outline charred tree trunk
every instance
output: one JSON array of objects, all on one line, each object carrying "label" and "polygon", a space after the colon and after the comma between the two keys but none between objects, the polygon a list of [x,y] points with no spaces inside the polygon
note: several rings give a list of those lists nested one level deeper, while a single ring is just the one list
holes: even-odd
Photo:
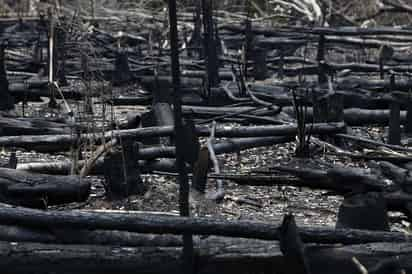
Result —
[{"label": "charred tree trunk", "polygon": [[[176,161],[177,169],[179,174],[178,178],[179,188],[179,211],[182,218],[190,216],[189,188],[190,188],[188,180],[187,171],[185,167],[185,151],[183,142],[185,135],[182,115],[181,98],[181,93],[179,53],[178,40],[176,0],[169,0],[170,39],[171,49],[171,71],[173,82],[173,113],[176,144]],[[186,274],[191,274],[195,272],[194,263],[193,239],[191,232],[185,232],[183,235],[183,242],[182,271]],[[203,20],[207,20],[206,16]]]}]

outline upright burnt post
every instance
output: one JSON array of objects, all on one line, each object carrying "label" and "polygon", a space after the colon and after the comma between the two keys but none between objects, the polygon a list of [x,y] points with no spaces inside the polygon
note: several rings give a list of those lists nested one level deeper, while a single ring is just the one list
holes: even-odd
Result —
[{"label": "upright burnt post", "polygon": [[56,37],[55,24],[53,15],[51,7],[48,10],[49,25],[48,38],[48,78],[49,90],[51,95],[48,107],[53,108],[57,108],[56,96],[55,95],[56,91],[55,82],[57,64],[56,43]]},{"label": "upright burnt post", "polygon": [[104,173],[106,190],[109,197],[113,199],[128,197],[129,195],[142,193],[143,189],[143,185],[140,176],[140,171],[138,163],[139,161],[139,144],[129,139],[124,139],[119,142],[121,145],[120,149],[114,149],[105,155],[104,160]]},{"label": "upright burnt post", "polygon": [[325,37],[324,35],[320,35],[319,38],[317,55],[318,69],[318,81],[319,85],[323,85],[323,84],[327,83],[327,72],[325,60]]},{"label": "upright burnt post", "polygon": [[412,90],[409,90],[408,94],[407,107],[407,114],[405,126],[404,131],[405,129],[405,133],[412,133]]},{"label": "upright burnt post", "polygon": [[217,53],[217,46],[214,28],[213,19],[213,8],[211,0],[202,0],[203,15],[204,33],[204,50],[206,54],[207,74],[207,85],[208,95],[211,95],[211,87],[216,87],[219,83],[219,73]]},{"label": "upright burnt post", "polygon": [[128,55],[126,51],[121,49],[117,49],[119,50],[116,52],[115,63],[115,67],[113,73],[113,81],[112,79],[113,86],[121,86],[121,85],[129,82],[132,78],[129,65],[128,59]]},{"label": "upright burnt post", "polygon": [[44,13],[40,13],[38,22],[36,26],[36,31],[37,36],[36,41],[33,47],[32,58],[31,62],[34,70],[38,71],[41,68],[43,68],[43,64],[44,58],[43,53],[42,36],[48,33],[48,27],[47,23],[45,19],[45,15]]},{"label": "upright burnt post", "polygon": [[387,45],[384,45],[380,47],[378,54],[378,58],[380,74],[380,79],[382,79],[383,80],[385,75],[384,70],[384,66],[386,62],[390,60],[393,56],[394,52],[393,48]]},{"label": "upright burnt post", "polygon": [[287,273],[302,274],[310,274],[309,263],[307,257],[305,253],[305,247],[299,234],[299,229],[296,224],[293,214],[286,214],[283,219],[281,227],[279,229],[279,241],[280,249],[283,255],[284,259],[285,265],[288,269]]},{"label": "upright burnt post", "polygon": [[48,33],[48,49],[47,53],[48,61],[48,74],[49,82],[54,82],[56,74],[57,60],[56,55],[57,57],[56,50],[56,34],[55,23],[53,15],[52,10],[50,7],[48,10]]},{"label": "upright burnt post", "polygon": [[2,97],[0,101],[0,110],[10,110],[14,109],[14,99],[11,95],[9,89],[9,85],[6,72],[5,63],[5,44],[1,44],[0,47],[0,92],[2,93]]},{"label": "upright burnt post", "polygon": [[265,48],[258,48],[258,47],[254,49],[252,56],[254,65],[253,69],[254,79],[257,80],[264,80],[266,79],[268,74],[267,62],[267,52]]},{"label": "upright burnt post", "polygon": [[280,57],[278,68],[278,75],[279,79],[283,80],[284,76],[284,70],[285,64],[284,55],[285,57],[284,47],[282,46],[280,46],[278,50],[279,54],[279,59]]},{"label": "upright burnt post", "polygon": [[392,99],[390,103],[390,111],[389,126],[388,143],[394,145],[400,145],[401,138],[400,125],[400,104],[398,100],[394,99]]},{"label": "upright burnt post", "polygon": [[251,58],[253,47],[253,41],[252,24],[251,20],[249,18],[249,9],[248,11],[248,15],[245,21],[245,41],[243,55],[244,53],[243,64],[244,78],[247,79],[248,77],[248,62]]},{"label": "upright burnt post", "polygon": [[[400,145],[401,139],[400,118],[400,104],[399,99],[395,97],[397,96],[392,95],[390,98],[390,109],[389,126],[388,143],[391,144],[396,145]],[[395,75],[391,75],[390,86],[391,91],[393,91],[395,86]]]},{"label": "upright burnt post", "polygon": [[93,106],[90,93],[91,91],[91,85],[92,75],[90,71],[89,65],[88,48],[84,47],[81,53],[81,61],[82,75],[82,79],[86,87],[86,94],[85,98],[84,111],[89,114],[93,113]]},{"label": "upright burnt post", "polygon": [[129,65],[128,54],[126,50],[122,48],[122,41],[127,39],[128,38],[124,37],[122,32],[117,36],[118,40],[117,42],[118,44],[116,53],[115,58],[115,64],[113,73],[112,78],[112,82],[113,86],[121,86],[121,85],[129,82],[132,78]]},{"label": "upright burnt post", "polygon": [[193,17],[194,25],[194,29],[191,36],[189,45],[188,46],[188,56],[191,57],[198,56],[198,58],[202,58],[202,47],[201,26],[201,12],[202,8],[201,1],[195,1],[195,9]]},{"label": "upright burnt post", "polygon": [[342,122],[344,119],[344,109],[343,94],[337,92],[324,94],[319,91],[314,91],[312,96],[313,100],[313,110],[314,122],[320,123],[337,122]]},{"label": "upright burnt post", "polygon": [[[217,61],[219,66],[220,62],[219,61],[219,55],[220,57],[223,53],[223,50],[222,41],[220,37],[219,32],[217,21],[214,21],[214,37],[215,41],[216,55]],[[220,78],[217,79],[220,81]]]},{"label": "upright burnt post", "polygon": [[62,17],[60,21],[61,21],[56,30],[57,32],[56,37],[58,48],[57,46],[58,51],[57,54],[59,57],[58,59],[60,64],[59,64],[57,72],[57,76],[58,80],[60,86],[67,86],[68,84],[66,77],[66,70],[65,72],[66,60],[66,30],[65,28],[67,27],[65,17]]},{"label": "upright burnt post", "polygon": [[[180,94],[180,70],[179,59],[178,42],[177,23],[176,0],[169,0],[170,43],[171,47],[171,64],[173,84],[173,100],[174,122],[176,146],[176,161],[177,169],[179,174],[178,178],[179,186],[179,208],[181,216],[190,216],[189,199],[189,186],[187,172],[185,167],[184,154],[184,131],[182,119],[181,101]],[[193,263],[194,256],[193,253],[193,240],[192,235],[187,233],[183,235],[183,272],[189,274],[194,272]]]}]

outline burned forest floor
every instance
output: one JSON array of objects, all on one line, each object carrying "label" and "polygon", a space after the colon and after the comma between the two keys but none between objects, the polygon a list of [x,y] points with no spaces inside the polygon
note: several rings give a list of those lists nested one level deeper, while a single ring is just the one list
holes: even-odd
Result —
[{"label": "burned forest floor", "polygon": [[[252,220],[279,223],[284,215],[293,212],[298,225],[335,227],[338,209],[344,197],[330,191],[312,189],[305,187],[283,186],[256,186],[236,183],[226,179],[224,183],[225,196],[222,201],[215,202],[199,196],[191,197],[191,208],[193,216],[238,220]],[[363,160],[354,160],[347,156],[338,154],[315,142],[311,142],[311,151],[309,157],[300,158],[295,156],[296,142],[288,143],[259,148],[248,149],[231,154],[218,155],[221,172],[229,174],[244,175],[264,174],[270,167],[279,165],[297,168],[310,168],[322,170],[335,166],[369,168],[368,162]],[[178,198],[179,186],[176,179],[177,175],[166,172],[155,172],[151,174],[144,174],[142,177],[145,189],[143,194],[134,195],[123,199],[110,199],[106,197],[103,176],[87,176],[93,180],[91,195],[86,202],[52,206],[48,208],[60,210],[77,209],[110,210],[154,212],[178,215]],[[70,152],[49,154],[32,151],[17,149],[18,163],[37,163],[57,161],[72,161]],[[386,142],[387,127],[372,126],[368,127],[351,127],[352,135],[366,138],[380,142]],[[114,106],[110,113],[106,113],[106,121],[114,120],[119,124],[126,121],[128,113],[144,113],[149,107],[139,106]],[[23,108],[26,116],[41,118],[59,117],[59,113],[47,107],[47,98],[45,102],[29,104]],[[410,224],[406,216],[398,212],[390,212],[391,231],[410,233]],[[86,120],[98,127],[102,127],[102,105],[97,102],[94,106],[94,113],[79,118]],[[116,96],[129,96],[138,95],[135,84],[114,89]],[[7,162],[10,156],[10,149],[3,148],[0,155],[3,162]],[[348,142],[340,145],[356,152],[364,149]],[[214,192],[216,185],[216,179],[210,178],[208,182],[208,191]],[[237,123],[219,123],[217,127],[238,127]],[[81,116],[83,106],[73,102],[72,108],[78,108]],[[16,115],[22,115],[22,104],[16,107]],[[201,144],[205,143],[207,138],[201,138]],[[84,151],[83,155],[90,155],[90,151]],[[58,99],[59,104],[64,103]]]},{"label": "burned forest floor", "polygon": [[298,273],[307,274],[412,273],[412,27],[410,23],[412,8],[406,1],[241,0],[231,1],[144,1],[97,0],[89,1],[34,1],[0,2],[0,268],[10,269],[10,274],[45,273],[118,274],[122,273],[191,274],[275,274]]}]

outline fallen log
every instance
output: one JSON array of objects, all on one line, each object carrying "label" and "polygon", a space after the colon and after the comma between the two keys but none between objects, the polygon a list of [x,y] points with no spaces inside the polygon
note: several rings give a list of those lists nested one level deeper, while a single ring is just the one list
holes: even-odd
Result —
[{"label": "fallen log", "polygon": [[[31,271],[45,273],[74,273],[78,272],[85,273],[131,273],[135,271],[139,273],[179,273],[181,249],[176,247],[163,248],[159,247],[145,247],[133,248],[78,245],[51,245],[32,243],[20,243],[16,244],[3,242],[0,245],[0,257],[2,261],[0,266],[9,270],[8,273],[27,273]],[[12,256],[7,256],[6,253],[12,253]]]},{"label": "fallen log", "polygon": [[[73,163],[69,160],[65,161],[57,161],[44,163],[34,162],[36,163],[31,163],[17,164],[16,170],[24,171],[32,173],[36,173],[54,175],[69,175],[71,172]],[[90,173],[94,175],[94,172],[97,166],[103,166],[103,160],[100,160],[99,164],[95,164],[95,168]],[[79,161],[78,164],[79,168],[84,168],[84,161]],[[103,175],[103,171],[99,173]]]},{"label": "fallen log", "polygon": [[[218,143],[214,143],[213,146],[216,154],[232,153],[247,149],[273,145],[276,144],[290,142],[294,140],[294,136],[287,136],[283,137],[269,137],[247,138],[231,139],[223,141]],[[175,147],[167,146],[157,146],[159,147],[143,148],[139,150],[139,158],[142,160],[149,160],[159,158],[175,158],[176,154]]]},{"label": "fallen log", "polygon": [[6,117],[2,116],[4,117],[0,117],[0,135],[5,136],[28,135],[63,134],[67,134],[71,132],[71,127],[67,124],[63,123],[59,123],[51,121],[48,121],[43,118],[18,118]]},{"label": "fallen log", "polygon": [[337,134],[334,136],[341,138],[360,144],[365,147],[375,149],[379,147],[385,147],[395,151],[412,152],[412,149],[399,145],[395,145],[387,144],[380,142],[372,140],[358,136],[354,136],[346,134]]},{"label": "fallen log", "polygon": [[[34,173],[38,173],[54,175],[69,175],[72,167],[72,161],[54,161],[56,162],[38,163],[26,163],[17,165],[17,169],[22,171],[26,171]],[[176,172],[175,159],[164,159],[160,159],[147,161],[139,161],[139,166],[141,173],[153,173],[154,171],[171,172]],[[104,164],[103,159],[98,159],[95,164],[90,171],[90,175],[100,175],[104,174]],[[79,161],[78,164],[80,168],[84,168],[84,161]]]},{"label": "fallen log", "polygon": [[[344,120],[347,125],[352,126],[361,126],[373,124],[378,125],[388,125],[389,121],[390,114],[390,110],[378,109],[373,110],[371,109],[350,108],[344,110]],[[313,118],[313,111],[311,107],[308,107],[306,117],[310,122]],[[293,108],[289,107],[286,107],[281,110],[290,115],[295,116]],[[404,124],[406,123],[406,111],[401,111],[400,113],[401,123]]]},{"label": "fallen log", "polygon": [[[247,137],[280,136],[295,136],[297,133],[297,126],[293,125],[284,125],[270,126],[264,125],[266,126],[239,127],[220,127],[216,128],[216,137]],[[312,125],[308,126],[308,130],[311,130],[311,134],[321,134],[330,134],[337,131],[346,131],[345,123],[317,123]],[[197,127],[197,131],[200,136],[207,136],[209,133],[209,129],[205,127]]]},{"label": "fallen log", "polygon": [[400,156],[392,155],[385,155],[384,153],[381,155],[369,155],[365,153],[360,153],[338,152],[336,153],[334,152],[329,154],[336,155],[345,156],[350,158],[354,160],[371,161],[385,161],[390,162],[396,164],[405,164],[411,162],[412,162],[412,157],[398,155]]},{"label": "fallen log", "polygon": [[47,230],[43,229],[39,229],[21,226],[7,225],[0,225],[0,241],[17,242],[30,242],[56,244],[79,244],[102,245],[125,246],[154,246],[169,247],[171,246],[178,247],[182,245],[181,237],[174,235],[141,234],[132,232],[122,231],[96,230],[68,229],[55,229],[51,228]]},{"label": "fallen log", "polygon": [[[142,86],[149,90],[155,90],[157,86],[160,86],[166,90],[172,88],[172,77],[170,76],[156,76],[152,75],[154,76],[145,76],[137,77],[137,78]],[[181,77],[181,86],[184,87],[197,87],[202,86],[202,79],[199,78]]]},{"label": "fallen log", "polygon": [[44,208],[50,205],[54,205],[73,202],[80,202],[84,201],[88,198],[91,186],[90,181],[83,179],[77,176],[57,176],[36,174],[14,169],[0,168],[0,200],[1,202],[32,207],[39,207]]},{"label": "fallen log", "polygon": [[[201,119],[195,120],[198,124],[204,124],[208,122],[209,121],[214,120],[218,122],[231,123],[239,123],[237,124],[248,126],[252,124],[257,125],[281,125],[285,123],[281,119],[273,118],[273,116],[260,116],[245,114],[233,114],[229,113],[228,116],[230,117],[226,117],[220,118],[224,115],[214,116],[205,120]],[[233,117],[233,116],[237,116],[238,117]]]},{"label": "fallen log", "polygon": [[49,89],[47,80],[44,85],[35,85],[29,82],[21,83],[12,83],[9,85],[9,89],[12,96],[19,100],[32,101],[30,100],[38,101],[35,99],[42,97],[50,97],[54,96],[58,99],[63,99],[62,96],[63,94],[64,99],[71,99],[80,100],[86,95],[76,90],[69,90],[65,88],[60,91],[62,92],[53,92]]},{"label": "fallen log", "polygon": [[[338,94],[342,94],[344,98],[344,107],[348,109],[354,109],[358,108],[363,109],[389,109],[390,101],[384,94],[386,93],[378,93],[372,90],[365,90],[354,86],[348,89],[339,89],[338,87],[334,87],[334,89]],[[287,92],[282,84],[272,85],[251,84],[250,88],[254,93],[254,95],[260,98],[265,98],[270,102],[279,106],[293,106],[293,99],[291,94]],[[302,103],[308,106],[312,106],[312,93],[322,93],[322,89],[310,82],[308,86],[314,89],[309,92],[309,98],[302,99]],[[401,107],[403,110],[407,110],[407,104],[408,98],[406,92],[396,92],[396,96],[402,97]],[[317,74],[320,70],[316,69],[313,73]],[[289,71],[286,68],[285,72]]]},{"label": "fallen log", "polygon": [[[195,218],[176,216],[161,216],[157,214],[151,214],[128,212],[105,212],[67,211],[46,211],[24,208],[1,207],[0,210],[0,221],[5,225],[13,225],[26,226],[40,229],[49,228],[52,223],[54,229],[65,228],[96,230],[116,230],[142,233],[161,234],[177,234],[188,233],[196,235],[211,235],[232,237],[251,238],[266,240],[279,240],[279,224],[265,223],[249,221],[234,221],[220,220],[208,218]],[[310,242],[328,244],[334,243],[351,244],[356,244],[376,242],[412,242],[412,236],[403,233],[374,231],[347,229],[336,229],[313,227],[300,227],[300,236],[304,242]]]},{"label": "fallen log", "polygon": [[[62,135],[20,136],[6,136],[0,137],[0,146],[7,147],[17,147],[44,152],[48,152],[63,151],[69,149],[74,142],[77,141],[77,136],[73,135]],[[257,137],[280,136],[295,136],[297,133],[297,127],[294,125],[267,125],[263,126],[251,126],[229,127],[218,127],[216,130],[216,137]],[[122,138],[134,138],[140,140],[153,137],[173,136],[173,126],[165,126],[163,127],[150,127],[125,130],[118,130],[110,131],[105,133],[106,139],[108,140],[115,136]],[[318,123],[310,126],[312,134],[332,134],[345,132],[346,128],[344,123]],[[196,133],[200,136],[206,136],[210,135],[210,129],[206,126],[196,126]],[[80,136],[79,142],[91,141],[96,139],[94,135],[85,134]],[[102,141],[100,139],[96,141]]]},{"label": "fallen log", "polygon": [[274,115],[280,112],[280,108],[276,106],[272,106],[265,109],[261,108],[256,110],[256,107],[219,107],[197,106],[193,106],[183,105],[182,110],[184,115],[189,115],[193,118],[196,117],[203,118],[207,118],[211,116],[215,116],[230,113],[246,112],[249,111],[251,112],[248,114],[259,116],[269,116]]},{"label": "fallen log", "polygon": [[[361,64],[357,63],[348,63],[344,64],[332,63],[325,63],[331,71],[337,72],[346,70],[350,70],[353,73],[377,73],[381,70],[378,64],[371,64],[365,63]],[[285,68],[284,71],[287,76],[291,77],[296,76],[300,74],[311,75],[316,75],[319,70],[319,65],[310,65],[303,67]],[[387,73],[393,71],[398,73],[407,72],[409,71],[409,65],[402,65],[396,64],[398,65],[386,65],[382,67],[383,71]],[[271,67],[269,68],[275,69],[275,67]]]},{"label": "fallen log", "polygon": [[134,97],[130,96],[120,96],[122,97],[113,98],[106,100],[105,103],[108,103],[115,106],[124,105],[149,105],[152,101],[152,97],[150,96],[138,96]]},{"label": "fallen log", "polygon": [[[302,180],[288,180],[292,185],[300,187],[303,186],[316,189],[325,189],[333,191],[339,194],[345,194],[353,192],[359,193],[360,192],[377,191],[381,192],[386,190],[386,184],[380,180],[375,176],[370,175],[363,172],[359,169],[353,168],[331,168],[327,170],[319,170],[299,167],[299,168],[277,166],[272,169],[291,174]],[[256,180],[262,180],[266,182],[270,181],[272,176],[266,176],[256,176]],[[245,181],[241,176],[230,176],[227,178],[239,181]]]},{"label": "fallen log", "polygon": [[[378,243],[362,245],[353,245],[340,247],[338,246],[318,246],[312,245],[306,246],[305,251],[307,255],[310,269],[318,271],[315,273],[360,273],[358,267],[353,262],[354,257],[371,273],[408,273],[410,270],[412,265],[408,254],[410,249],[411,248],[404,244],[395,244],[387,242],[389,243]],[[406,252],[396,255],[399,250],[405,251]],[[407,272],[401,272],[402,269]]]},{"label": "fallen log", "polygon": [[[116,98],[112,98],[104,100],[104,102],[115,106],[130,105],[136,106],[137,105],[149,105],[151,104],[153,100],[152,96],[148,95],[145,96],[143,95],[139,96],[123,96]],[[193,89],[188,92],[184,94],[182,94],[182,104],[195,105],[209,105],[199,94],[198,90]],[[231,103],[229,102],[222,102],[225,103]]]},{"label": "fallen log", "polygon": [[[31,135],[9,136],[0,136],[0,139],[3,147],[15,147],[42,152],[52,152],[65,151],[70,150],[72,146],[78,139],[74,134],[61,134],[57,135]],[[85,135],[81,135],[79,142],[83,142],[89,139],[92,140],[92,136]]]},{"label": "fallen log", "polygon": [[[0,266],[11,274],[20,274],[33,272],[50,273],[114,273],[156,273],[160,274],[173,273],[181,273],[181,247],[132,247],[85,245],[65,245],[30,243],[20,243],[0,242]],[[289,268],[285,263],[277,242],[270,242],[254,240],[222,240],[212,238],[195,243],[196,267],[200,273],[209,274],[215,273],[246,274],[251,271],[264,272],[270,269],[275,269],[280,273],[288,273]],[[344,274],[355,274],[359,273],[357,266],[351,262],[355,256],[367,269],[373,269],[381,260],[387,260],[399,256],[397,260],[399,266],[409,273],[412,269],[412,249],[411,244],[376,243],[367,245],[335,246],[325,246],[311,245],[306,247],[307,259],[311,273],[327,274],[331,273]]]},{"label": "fallen log", "polygon": [[[266,186],[288,185],[298,187],[307,187],[313,189],[318,189],[329,190],[335,193],[343,195],[355,191],[383,191],[386,184],[382,182],[378,181],[374,185],[373,181],[368,183],[368,179],[351,181],[352,179],[340,182],[340,183],[330,179],[325,171],[314,171],[299,169],[299,174],[294,171],[296,177],[280,175],[236,175],[230,174],[214,175],[210,175],[210,178],[214,178],[227,180],[231,180],[239,184],[249,185]],[[68,161],[64,162],[19,164],[17,167],[18,170],[22,170],[39,173],[52,174],[69,174],[71,167],[71,163]],[[412,195],[405,192],[399,191],[388,190],[388,192],[384,192],[384,196],[389,206],[390,210],[395,210],[405,212],[409,214],[407,207],[408,203],[412,202]],[[161,159],[153,161],[139,161],[139,165],[141,173],[165,172],[172,173],[176,172],[175,160],[171,159]],[[104,170],[103,165],[103,161],[98,160],[91,173],[95,175],[102,174]],[[80,161],[80,166],[83,164]]]},{"label": "fallen log", "polygon": [[382,192],[387,203],[389,210],[400,211],[411,217],[408,207],[412,200],[412,195],[402,190],[400,185],[388,184],[381,178],[372,174],[368,174],[363,170],[359,168],[350,168],[336,167],[323,171],[312,169],[304,168],[274,167],[274,169],[288,173],[302,179],[302,181],[291,181],[299,186],[300,183],[308,187],[328,189],[343,195],[351,193]]},{"label": "fallen log", "polygon": [[[404,28],[386,27],[364,28],[358,27],[316,27],[312,28],[304,27],[291,27],[277,28],[275,31],[271,28],[266,27],[257,25],[253,25],[251,31],[256,34],[261,34],[267,36],[300,37],[304,35],[311,34],[318,35],[322,34],[324,35],[347,36],[381,35],[401,35],[408,36],[412,35],[412,32],[408,29]],[[226,30],[238,33],[245,33],[245,27],[241,25],[229,24],[224,24],[219,27],[223,30]]]},{"label": "fallen log", "polygon": [[[356,77],[348,76],[350,77],[342,77],[338,79],[336,83],[334,83],[334,89],[339,91],[340,90],[345,90],[347,91],[355,89],[359,90],[378,91],[384,91],[390,89],[398,91],[402,91],[407,92],[410,88],[412,84],[412,81],[408,79],[397,79],[395,83],[391,83],[390,79],[380,80],[372,79],[368,78]],[[285,87],[293,87],[300,86],[298,82],[294,80],[286,80],[278,84]],[[305,87],[317,87],[316,81],[308,81],[305,83]]]},{"label": "fallen log", "polygon": [[[310,187],[307,185],[311,185],[311,188],[315,188],[324,189],[325,187],[324,183],[320,182],[317,188],[315,180],[311,181],[308,184],[307,180],[303,180],[294,176],[286,175],[271,175],[249,174],[240,174],[222,173],[220,174],[208,174],[208,178],[225,180],[229,180],[234,182],[240,185],[263,186],[287,186],[306,187]],[[170,175],[176,176],[176,174],[167,174]]]},{"label": "fallen log", "polygon": [[[265,146],[269,146],[281,143],[289,142],[294,140],[293,136],[285,136],[283,137],[269,137],[247,138],[233,139],[214,144],[216,154],[221,154],[237,152],[242,150]],[[33,163],[19,164],[17,169],[38,173],[51,174],[61,174],[68,175],[73,163],[69,161],[62,161],[60,162],[38,163]],[[175,147],[169,146],[159,146],[157,147],[143,148],[139,150],[139,158],[142,160],[151,160],[159,158],[175,158]],[[166,171],[175,170],[174,162],[170,162],[155,164],[159,162],[142,161],[138,163],[144,172],[151,172],[155,170]],[[104,170],[103,161],[97,160],[91,171],[91,174],[102,174]],[[78,165],[81,169],[84,165],[84,161],[79,161]]]}]

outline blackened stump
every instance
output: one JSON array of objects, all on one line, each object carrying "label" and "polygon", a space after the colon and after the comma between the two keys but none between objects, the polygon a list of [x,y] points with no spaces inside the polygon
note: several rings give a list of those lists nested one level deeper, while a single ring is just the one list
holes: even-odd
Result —
[{"label": "blackened stump", "polygon": [[196,163],[195,163],[193,168],[192,187],[201,193],[205,193],[207,182],[208,175],[208,171],[210,166],[209,151],[207,147],[208,146],[205,146],[200,149]]},{"label": "blackened stump", "polygon": [[338,93],[326,94],[324,95],[313,92],[314,119],[315,122],[340,122],[344,121],[344,108],[343,95]]},{"label": "blackened stump", "polygon": [[394,145],[400,145],[401,139],[400,117],[400,103],[395,98],[390,104],[390,109],[389,126],[388,143]]},{"label": "blackened stump", "polygon": [[386,202],[382,194],[377,192],[369,192],[371,193],[353,195],[345,198],[339,209],[337,222],[336,224],[336,228],[348,228],[357,229],[376,230],[389,231],[389,227],[388,220]]},{"label": "blackened stump", "polygon": [[253,71],[255,80],[264,80],[266,79],[268,74],[268,70],[266,61],[267,55],[267,51],[263,48],[256,48],[253,53],[252,56],[254,63]]},{"label": "blackened stump", "polygon": [[299,230],[295,222],[294,216],[290,214],[285,215],[281,226],[279,230],[280,249],[284,257],[284,269],[288,270],[283,273],[304,274],[310,274],[307,258],[306,258],[304,245],[299,234]]},{"label": "blackened stump", "polygon": [[[183,138],[180,139],[180,140],[184,142],[181,144],[184,149],[183,151],[184,153],[183,157],[185,162],[192,166],[193,166],[198,159],[200,147],[199,138],[196,132],[195,124],[194,124],[193,120],[188,119],[183,121]],[[178,138],[176,141],[178,142],[179,140]]]},{"label": "blackened stump", "polygon": [[138,163],[139,145],[129,140],[122,140],[122,149],[113,151],[107,154],[104,159],[104,173],[106,189],[109,198],[115,199],[130,196],[128,195],[141,193],[143,189]]},{"label": "blackened stump", "polygon": [[128,56],[126,51],[118,51],[116,54],[115,64],[115,68],[113,74],[113,80],[112,82],[114,86],[119,86],[123,84],[128,83],[132,78],[132,77],[129,66],[128,60]]}]

